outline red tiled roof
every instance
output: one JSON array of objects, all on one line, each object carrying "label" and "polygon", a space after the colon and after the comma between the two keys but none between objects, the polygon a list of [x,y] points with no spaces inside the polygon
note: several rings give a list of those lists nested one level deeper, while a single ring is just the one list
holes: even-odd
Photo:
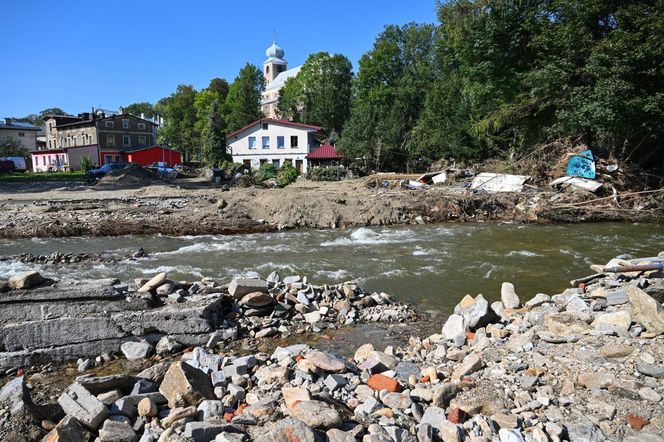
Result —
[{"label": "red tiled roof", "polygon": [[244,127],[233,132],[227,135],[227,138],[230,138],[257,124],[268,123],[278,124],[288,126],[294,127],[298,127],[320,131],[322,127],[318,126],[312,125],[294,122],[287,120],[281,120],[269,118],[264,118],[255,121],[249,124]]},{"label": "red tiled roof", "polygon": [[345,158],[343,154],[336,151],[335,147],[329,144],[326,144],[316,149],[306,156],[307,159],[338,159]]}]

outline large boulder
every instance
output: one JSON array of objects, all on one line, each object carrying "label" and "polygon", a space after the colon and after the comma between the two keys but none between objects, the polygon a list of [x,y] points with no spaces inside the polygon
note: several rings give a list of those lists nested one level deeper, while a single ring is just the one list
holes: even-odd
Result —
[{"label": "large boulder", "polygon": [[125,357],[130,361],[139,360],[146,358],[150,356],[154,353],[154,347],[146,341],[134,342],[130,341],[122,344],[120,348]]},{"label": "large boulder", "polygon": [[58,399],[58,402],[66,414],[75,418],[88,429],[95,430],[99,427],[109,414],[107,407],[79,383],[74,383],[67,388]]},{"label": "large boulder", "polygon": [[209,377],[202,371],[184,362],[175,362],[166,373],[160,387],[160,392],[166,397],[170,408],[179,407],[198,406],[203,399],[214,399],[214,389]]},{"label": "large boulder", "polygon": [[32,270],[16,274],[11,277],[8,282],[10,288],[17,289],[27,289],[35,286],[42,283],[44,279],[39,272]]},{"label": "large boulder", "polygon": [[338,411],[331,406],[324,402],[315,400],[298,402],[290,412],[291,416],[302,421],[310,427],[326,429],[341,427],[342,422],[342,418]]},{"label": "large boulder", "polygon": [[501,301],[503,305],[506,309],[516,309],[520,307],[521,303],[519,298],[515,291],[514,284],[507,282],[503,282],[501,288]]},{"label": "large boulder", "polygon": [[257,279],[241,278],[235,278],[230,282],[228,289],[230,296],[236,299],[242,299],[243,296],[253,292],[259,292],[268,293],[268,285],[267,281]]},{"label": "large boulder", "polygon": [[460,337],[465,339],[466,331],[466,325],[463,316],[458,314],[454,314],[449,316],[442,329],[442,335],[448,340],[454,340]]},{"label": "large boulder", "polygon": [[474,298],[467,294],[455,308],[454,313],[463,317],[466,326],[472,329],[480,328],[497,321],[498,319],[495,313],[490,307],[488,301],[480,294]]},{"label": "large boulder", "polygon": [[632,286],[627,289],[627,293],[631,306],[631,312],[633,321],[644,326],[649,332],[659,335],[664,333],[664,309],[660,303],[640,289]]},{"label": "large boulder", "polygon": [[161,272],[152,278],[146,283],[138,289],[138,293],[146,293],[154,290],[165,282],[167,277],[166,273]]}]

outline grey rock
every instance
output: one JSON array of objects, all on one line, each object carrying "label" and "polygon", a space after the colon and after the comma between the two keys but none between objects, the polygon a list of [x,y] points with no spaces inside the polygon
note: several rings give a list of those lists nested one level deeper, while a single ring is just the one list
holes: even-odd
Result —
[{"label": "grey rock", "polygon": [[352,433],[344,431],[337,429],[331,429],[326,432],[328,442],[355,442],[356,440]]},{"label": "grey rock", "polygon": [[606,299],[608,305],[621,305],[630,301],[625,291],[618,291],[607,294]]},{"label": "grey rock", "polygon": [[472,329],[483,327],[497,320],[495,313],[489,306],[488,302],[481,294],[473,298],[469,295],[466,295],[456,307],[455,305],[454,313],[463,317],[464,321],[464,325]]},{"label": "grey rock", "polygon": [[193,439],[194,442],[208,442],[216,438],[216,436],[227,430],[229,427],[227,424],[219,422],[189,422],[185,424],[184,435],[187,438]]},{"label": "grey rock", "polygon": [[627,290],[627,294],[631,305],[631,314],[633,321],[646,327],[647,331],[659,335],[664,333],[664,307],[653,298],[637,287],[630,286]]},{"label": "grey rock", "polygon": [[315,350],[309,352],[305,358],[322,371],[334,373],[342,373],[347,371],[346,362],[343,358],[333,353]]},{"label": "grey rock", "polygon": [[147,379],[159,384],[163,379],[170,366],[171,365],[167,363],[162,362],[154,365],[142,371],[135,376]]},{"label": "grey rock", "polygon": [[15,289],[28,289],[42,283],[44,279],[39,272],[33,270],[29,270],[14,275],[9,278],[8,283],[9,287]]},{"label": "grey rock", "polygon": [[525,442],[525,440],[519,431],[514,429],[500,429],[499,434],[500,442]]},{"label": "grey rock", "polygon": [[121,345],[120,349],[127,359],[131,361],[144,359],[150,356],[154,353],[154,347],[145,341],[135,342],[126,342]]},{"label": "grey rock", "polygon": [[104,422],[103,426],[99,431],[99,442],[134,442],[138,441],[138,437],[134,431],[131,425],[125,422],[109,419]]},{"label": "grey rock", "polygon": [[455,383],[447,382],[436,388],[433,393],[432,401],[432,405],[445,409],[450,403],[450,402],[460,391],[458,387]]},{"label": "grey rock", "polygon": [[652,364],[644,363],[646,362],[642,362],[637,364],[636,369],[642,374],[658,379],[664,379],[664,366]]},{"label": "grey rock", "polygon": [[253,292],[261,292],[268,293],[268,285],[267,281],[256,279],[240,278],[236,278],[231,281],[228,288],[228,292],[230,296],[236,299],[240,300],[243,296]]},{"label": "grey rock", "polygon": [[314,400],[298,402],[291,411],[291,416],[302,421],[310,427],[327,429],[334,428],[338,428],[342,422],[342,418],[338,411],[326,403],[321,401]]},{"label": "grey rock", "polygon": [[605,438],[601,431],[591,422],[586,419],[573,422],[566,425],[568,435],[570,441],[587,442],[603,442]]},{"label": "grey rock", "polygon": [[332,392],[344,386],[348,383],[347,379],[339,375],[331,374],[325,378],[324,385]]},{"label": "grey rock", "polygon": [[440,407],[435,406],[431,406],[426,409],[421,420],[420,425],[429,425],[436,429],[440,432],[441,428],[441,423],[447,420],[444,409]]},{"label": "grey rock", "polygon": [[89,429],[96,430],[108,416],[109,412],[105,405],[102,403],[79,383],[74,383],[67,388],[58,399],[58,403],[66,414],[75,418],[83,425]]},{"label": "grey rock", "polygon": [[444,325],[442,329],[442,335],[448,340],[454,340],[457,336],[461,336],[465,340],[466,332],[466,327],[465,322],[463,316],[458,314],[454,314],[449,316]]},{"label": "grey rock", "polygon": [[520,307],[521,303],[519,298],[515,291],[514,284],[507,282],[503,282],[501,288],[501,301],[504,307],[508,309],[516,309]]},{"label": "grey rock", "polygon": [[28,407],[30,403],[29,394],[23,376],[19,376],[6,384],[0,389],[0,409],[5,408],[9,411],[10,415],[15,415]]},{"label": "grey rock", "polygon": [[297,419],[291,418],[280,419],[271,429],[256,438],[256,442],[291,442],[295,441],[304,442],[315,442],[316,438],[313,430],[303,422]]}]

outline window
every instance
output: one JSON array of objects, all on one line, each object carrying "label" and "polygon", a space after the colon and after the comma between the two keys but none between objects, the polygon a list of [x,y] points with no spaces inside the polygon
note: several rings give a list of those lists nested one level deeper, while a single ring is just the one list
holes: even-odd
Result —
[{"label": "window", "polygon": [[118,155],[116,155],[115,158],[115,162],[119,162],[121,161],[121,157]]},{"label": "window", "polygon": [[77,137],[75,136],[73,136],[73,146],[77,146]]},{"label": "window", "polygon": [[107,145],[110,146],[114,146],[115,144],[115,139],[114,135],[107,135]]},{"label": "window", "polygon": [[112,155],[105,155],[105,163],[111,163],[113,162]]},{"label": "window", "polygon": [[45,167],[46,163],[46,156],[43,156],[42,159],[42,163]]},{"label": "window", "polygon": [[277,136],[277,148],[279,149],[283,149],[285,146],[285,137],[283,136]]},{"label": "window", "polygon": [[278,159],[274,159],[276,160],[272,160],[272,163],[275,169],[279,169],[280,165],[280,160]]},{"label": "window", "polygon": [[128,135],[123,135],[123,147],[130,147],[131,145],[131,137]]},{"label": "window", "polygon": [[111,120],[106,120],[105,123],[105,127],[108,128],[114,128],[114,122]]},{"label": "window", "polygon": [[269,123],[263,123],[262,125],[262,129],[264,130],[268,130],[269,125],[267,124]]},{"label": "window", "polygon": [[139,135],[139,145],[141,145],[142,146],[147,144],[146,137],[145,135]]},{"label": "window", "polygon": [[25,137],[25,132],[19,132],[18,135],[20,137]]},{"label": "window", "polygon": [[268,136],[263,136],[262,139],[262,148],[264,149],[268,149],[270,146],[270,137]]},{"label": "window", "polygon": [[298,136],[291,136],[290,138],[291,148],[297,148],[298,146]]},{"label": "window", "polygon": [[248,140],[248,145],[249,149],[255,149],[256,147],[256,137],[249,137]]},{"label": "window", "polygon": [[129,129],[129,120],[127,119],[122,119],[122,125],[124,129]]},{"label": "window", "polygon": [[146,126],[146,124],[144,123],[138,123],[138,129],[141,130],[145,130]]}]

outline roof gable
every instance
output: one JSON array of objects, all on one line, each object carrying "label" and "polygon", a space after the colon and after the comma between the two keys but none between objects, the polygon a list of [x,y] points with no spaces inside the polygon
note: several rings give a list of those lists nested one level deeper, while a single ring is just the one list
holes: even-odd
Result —
[{"label": "roof gable", "polygon": [[322,128],[319,126],[311,125],[300,123],[293,122],[288,120],[280,120],[268,118],[263,118],[255,121],[242,128],[227,135],[227,139],[234,137],[236,137],[240,134],[257,125],[265,123],[274,124],[302,129],[314,132],[319,132]]},{"label": "roof gable", "polygon": [[327,144],[317,148],[305,157],[308,159],[340,159],[345,158],[343,154],[338,152],[335,147],[329,144]]}]

